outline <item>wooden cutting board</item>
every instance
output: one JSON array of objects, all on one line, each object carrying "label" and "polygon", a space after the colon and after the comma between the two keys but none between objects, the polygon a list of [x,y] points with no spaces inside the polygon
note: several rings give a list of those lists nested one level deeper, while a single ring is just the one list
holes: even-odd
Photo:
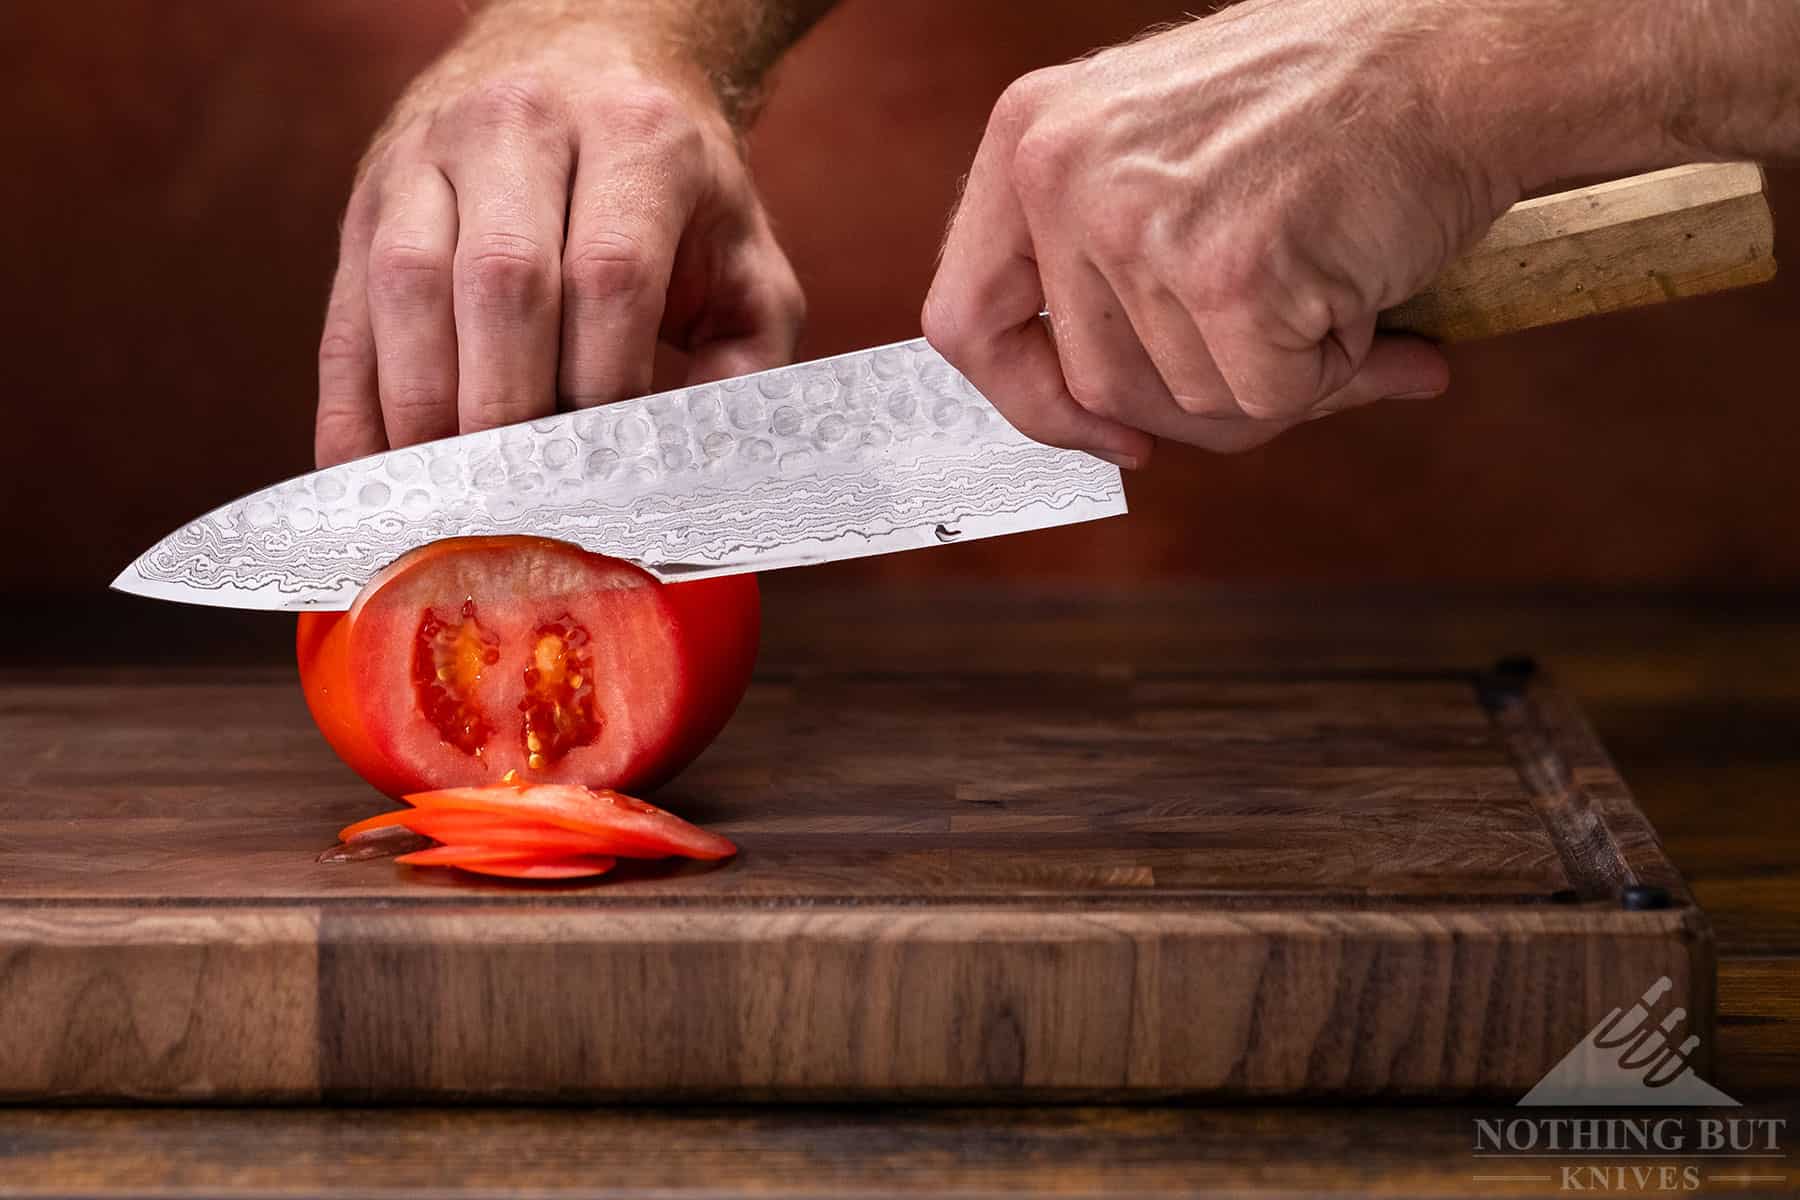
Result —
[{"label": "wooden cutting board", "polygon": [[324,749],[286,672],[174,672],[9,681],[0,694],[0,739],[13,759],[0,801],[0,1099],[273,1100],[443,1098],[1024,1098],[1522,1093],[1603,1017],[1666,975],[1703,1048],[1711,1046],[1714,973],[1709,927],[1570,701],[1517,664],[1485,673],[1164,674],[1118,669],[1038,674],[797,672],[764,674],[722,740],[660,800],[739,841],[743,854],[725,866],[632,866],[598,887],[520,887],[375,862],[317,864],[338,826],[384,807]]}]

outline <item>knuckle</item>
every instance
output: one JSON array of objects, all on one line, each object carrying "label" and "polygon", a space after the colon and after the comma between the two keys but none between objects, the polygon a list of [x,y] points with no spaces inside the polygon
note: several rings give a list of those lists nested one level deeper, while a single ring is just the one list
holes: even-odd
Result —
[{"label": "knuckle", "polygon": [[629,296],[650,290],[654,282],[654,269],[644,247],[635,239],[625,234],[611,234],[590,239],[566,254],[563,263],[564,290],[573,296],[589,300]]},{"label": "knuckle", "polygon": [[459,268],[464,295],[479,307],[517,309],[532,309],[543,305],[556,294],[556,285],[549,255],[533,240],[522,235],[493,233],[482,236],[467,248]]},{"label": "knuckle", "polygon": [[1140,197],[1134,189],[1126,189],[1114,196],[1086,227],[1086,241],[1095,260],[1120,267],[1135,268],[1144,264],[1170,261],[1178,256],[1157,252],[1157,214],[1155,207]]},{"label": "knuckle", "polygon": [[921,329],[928,343],[952,364],[959,364],[968,358],[973,342],[968,333],[968,325],[960,308],[942,289],[933,288],[928,294],[921,312]]},{"label": "knuckle", "polygon": [[1022,198],[1057,196],[1065,190],[1072,165],[1073,141],[1052,128],[1038,126],[1023,133],[1013,149],[1011,168],[1013,178]]},{"label": "knuckle", "polygon": [[1070,394],[1081,408],[1094,415],[1115,420],[1122,420],[1128,407],[1124,390],[1110,372],[1085,365],[1064,366],[1065,383]]},{"label": "knuckle", "polygon": [[1304,399],[1287,400],[1269,397],[1256,398],[1238,397],[1235,408],[1246,418],[1255,422],[1280,422],[1297,420],[1305,416],[1312,406]]},{"label": "knuckle", "polygon": [[341,319],[327,321],[318,346],[318,364],[322,375],[340,377],[363,371],[368,363],[366,339],[361,330]]},{"label": "knuckle", "polygon": [[603,121],[608,135],[640,143],[675,146],[691,142],[698,144],[699,128],[682,101],[666,88],[650,84],[636,84],[607,94]]},{"label": "knuckle", "polygon": [[381,390],[381,402],[384,413],[392,422],[408,426],[432,426],[454,412],[454,393],[449,387],[435,380],[403,378],[384,383]]},{"label": "knuckle", "polygon": [[1304,287],[1291,292],[1285,306],[1288,310],[1285,323],[1298,336],[1308,342],[1317,343],[1328,337],[1338,321],[1337,313],[1340,306],[1324,287]]},{"label": "knuckle", "polygon": [[501,427],[513,423],[520,418],[520,408],[516,397],[501,389],[483,389],[479,390],[466,390],[460,398],[461,432],[471,432]]},{"label": "knuckle", "polygon": [[1172,391],[1172,397],[1177,408],[1185,415],[1200,417],[1217,414],[1219,406],[1215,397],[1200,393],[1184,391]]},{"label": "knuckle", "polygon": [[1005,88],[996,102],[990,122],[990,126],[1017,127],[1031,120],[1041,109],[1059,76],[1059,68],[1049,67],[1029,72],[1017,78]]},{"label": "knuckle", "polygon": [[422,306],[443,295],[448,288],[450,265],[441,255],[411,240],[388,240],[378,242],[371,250],[369,266],[369,291],[373,299],[391,304],[412,307]]},{"label": "knuckle", "polygon": [[456,105],[458,115],[480,126],[518,130],[535,129],[555,124],[558,120],[559,102],[557,90],[546,81],[534,75],[522,74],[487,80],[473,87],[459,98]]}]

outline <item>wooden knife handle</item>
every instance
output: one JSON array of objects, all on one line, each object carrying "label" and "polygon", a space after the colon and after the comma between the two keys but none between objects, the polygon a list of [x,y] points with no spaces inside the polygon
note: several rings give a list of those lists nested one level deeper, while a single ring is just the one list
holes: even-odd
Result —
[{"label": "wooden knife handle", "polygon": [[1443,341],[1469,340],[1763,282],[1774,276],[1773,224],[1760,167],[1750,162],[1683,166],[1523,201],[1500,216],[1480,242],[1441,274],[1423,293],[1380,315],[1381,329],[1422,334]]}]

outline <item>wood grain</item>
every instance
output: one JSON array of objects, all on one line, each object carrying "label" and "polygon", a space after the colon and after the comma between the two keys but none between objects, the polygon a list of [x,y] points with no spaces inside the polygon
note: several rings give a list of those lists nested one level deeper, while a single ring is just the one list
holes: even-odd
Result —
[{"label": "wood grain", "polygon": [[310,912],[291,910],[161,908],[148,903],[135,908],[46,909],[15,905],[0,907],[0,1100],[69,1098],[99,1095],[120,1099],[193,1100],[291,1098],[315,1093],[319,1037],[312,963],[316,960],[317,922]]},{"label": "wood grain", "polygon": [[[384,803],[331,761],[284,671],[16,681],[0,698],[0,733],[27,751],[0,803],[0,905],[19,948],[0,963],[17,1020],[0,1034],[0,1097],[216,1099],[951,1098],[1509,1094],[1527,1087],[1601,1016],[1667,974],[1696,1031],[1711,1033],[1711,934],[1580,716],[1543,680],[1441,669],[1299,673],[1102,669],[900,672],[768,665],[724,738],[660,799],[737,840],[744,853],[727,864],[627,864],[601,888],[521,887],[381,862],[318,863],[338,827]],[[99,985],[189,1013],[185,1057],[144,1050],[126,1034],[169,1015],[69,1002]],[[1619,889],[1643,881],[1667,889],[1667,910],[1623,912]]]},{"label": "wood grain", "polygon": [[1452,341],[1470,340],[1764,282],[1775,276],[1773,221],[1764,192],[1764,173],[1753,163],[1688,165],[1523,201],[1498,218],[1483,239],[1414,298],[1382,314],[1380,327]]},{"label": "wood grain", "polygon": [[[1491,1104],[1245,1105],[1016,1108],[831,1107],[700,1108],[0,1110],[0,1195],[40,1197],[244,1196],[715,1197],[724,1194],[867,1196],[1123,1195],[1162,1196],[1563,1196],[1558,1183],[1481,1183],[1470,1155],[1473,1120],[1507,1115],[1510,1097]],[[1016,670],[1045,644],[1057,645],[1056,671],[1091,671],[1097,663],[1224,671],[1277,663],[1322,672],[1477,661],[1527,644],[1541,651],[1580,699],[1716,929],[1720,962],[1715,1082],[1748,1104],[1740,1115],[1787,1120],[1787,1151],[1800,1121],[1800,825],[1791,818],[1800,783],[1800,626],[1794,605],[1582,596],[1578,600],[1166,590],[1131,593],[1043,593],[1021,588],[810,594],[774,581],[765,662],[788,673],[849,661],[893,671]],[[1758,1187],[1703,1180],[1703,1194],[1791,1195],[1797,1181],[1792,1159],[1775,1168],[1787,1181]],[[279,789],[244,794],[265,815],[279,811]]]},{"label": "wood grain", "polygon": [[[0,1113],[0,1195],[11,1197],[141,1197],[150,1194],[235,1197],[378,1196],[388,1200],[450,1196],[717,1198],[727,1196],[992,1198],[998,1196],[1107,1197],[1565,1197],[1555,1170],[1540,1182],[1498,1184],[1478,1178],[1495,1168],[1472,1157],[1474,1119],[1505,1116],[1503,1108],[1299,1107],[834,1108],[303,1110]],[[1759,1197],[1792,1194],[1787,1186],[1715,1182],[1728,1169],[1701,1161],[1700,1194]],[[1736,1116],[1800,1124],[1800,1104],[1768,1103],[1733,1111]],[[1762,1168],[1791,1180],[1792,1165]],[[1697,1164],[1673,1155],[1650,1163]]]},{"label": "wood grain", "polygon": [[1685,913],[1515,912],[1183,913],[932,907],[928,909],[734,914],[663,910],[487,913],[477,918],[385,911],[326,915],[320,969],[323,1093],[347,1101],[477,1095],[521,1098],[674,1095],[689,1099],[914,1098],[1063,1099],[1126,1095],[1497,1094],[1529,1085],[1615,1003],[1619,979],[1671,977],[1684,998],[1709,992],[1710,948]]}]

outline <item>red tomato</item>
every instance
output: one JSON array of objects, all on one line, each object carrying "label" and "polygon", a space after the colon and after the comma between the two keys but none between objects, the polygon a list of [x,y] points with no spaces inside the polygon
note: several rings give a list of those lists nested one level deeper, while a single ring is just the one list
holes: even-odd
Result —
[{"label": "red tomato", "polygon": [[316,724],[342,760],[390,797],[430,789],[495,784],[514,771],[519,783],[567,783],[644,790],[672,777],[703,750],[723,727],[743,695],[755,657],[761,619],[755,577],[744,575],[665,586],[635,565],[541,538],[492,537],[443,540],[407,554],[368,583],[349,612],[301,614],[296,641],[302,686]]}]

